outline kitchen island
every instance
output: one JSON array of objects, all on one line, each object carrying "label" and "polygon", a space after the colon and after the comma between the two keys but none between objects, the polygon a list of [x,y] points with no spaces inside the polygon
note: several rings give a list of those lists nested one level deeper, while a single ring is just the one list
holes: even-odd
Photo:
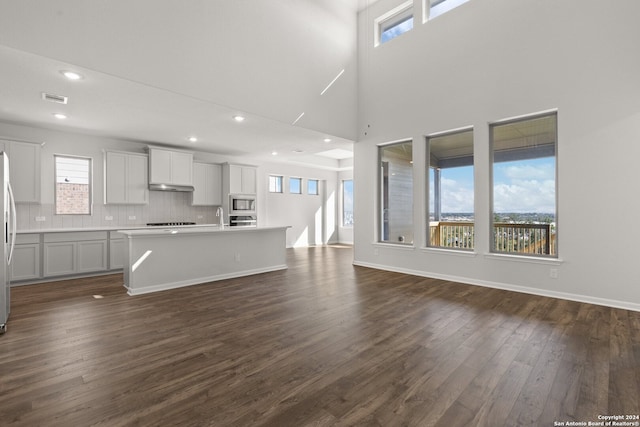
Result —
[{"label": "kitchen island", "polygon": [[185,227],[164,227],[129,230],[118,230],[125,236],[124,271],[124,283],[129,295],[136,295],[254,274],[286,269],[286,227],[252,227],[242,228],[211,226],[187,226]]}]

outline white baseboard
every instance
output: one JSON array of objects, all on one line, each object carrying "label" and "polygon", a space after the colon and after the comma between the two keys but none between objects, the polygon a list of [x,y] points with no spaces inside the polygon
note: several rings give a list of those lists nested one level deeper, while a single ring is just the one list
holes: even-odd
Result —
[{"label": "white baseboard", "polygon": [[354,261],[353,265],[394,272],[417,276],[457,282],[464,284],[474,285],[523,293],[541,296],[592,304],[640,312],[640,304],[623,301],[602,298],[570,293],[545,290],[541,289],[502,283],[441,274],[377,264],[358,261]]}]

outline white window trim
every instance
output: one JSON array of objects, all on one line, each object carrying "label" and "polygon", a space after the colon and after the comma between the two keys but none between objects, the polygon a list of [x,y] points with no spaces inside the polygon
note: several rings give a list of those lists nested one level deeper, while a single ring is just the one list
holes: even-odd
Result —
[{"label": "white window trim", "polygon": [[431,16],[431,10],[432,6],[431,4],[431,0],[423,0],[422,4],[423,10],[423,24],[430,20],[438,17],[449,12],[454,9],[460,6],[469,1],[470,0],[462,0],[459,4],[454,4],[454,1],[450,0],[442,0],[438,2],[439,3],[432,7],[443,5],[443,10],[439,11],[435,16]]},{"label": "white window trim", "polygon": [[[349,179],[342,179],[340,185],[341,198],[340,199],[340,216],[341,214],[340,223],[342,228],[353,229],[355,221],[349,225],[345,225],[345,206],[344,202],[345,196],[345,182],[350,180],[353,187],[353,178]],[[352,198],[353,196],[353,189],[352,191]],[[353,215],[353,210],[352,212]],[[353,209],[353,205],[352,208]]]},{"label": "white window trim", "polygon": [[[557,108],[554,108],[533,113],[520,115],[489,122],[489,146],[491,162],[490,163],[490,197],[489,201],[490,207],[490,218],[493,218],[494,200],[494,177],[493,179],[494,158],[492,130],[493,127],[555,115],[556,120],[555,163],[555,210],[556,228],[559,224],[559,188],[558,181],[559,177],[558,158],[558,120],[559,114]],[[544,260],[558,261],[562,262],[560,255],[559,245],[556,241],[557,251],[555,255],[548,255],[499,252],[495,250],[491,242],[490,252],[484,257],[498,259],[504,259],[504,257],[509,257],[513,259]],[[490,220],[490,228],[493,228],[493,219]]]},{"label": "white window trim", "polygon": [[[94,167],[93,162],[93,158],[91,157],[63,154],[57,154],[55,152],[53,156],[54,160],[54,215],[93,215],[93,199],[94,191],[93,187],[94,183],[93,171]],[[57,157],[64,158],[69,158],[87,160],[88,164],[89,198],[88,202],[89,206],[89,213],[58,213],[57,198],[57,176],[58,178],[57,161]]]},{"label": "white window trim", "polygon": [[[315,196],[319,196],[320,194],[320,180],[318,179],[308,178],[306,184],[306,194],[308,195]],[[311,181],[315,181],[316,183],[316,193],[309,193],[309,184]]]},{"label": "white window trim", "polygon": [[[289,194],[293,194],[300,195],[304,194],[303,178],[294,176],[290,176],[288,180],[288,186]],[[298,192],[292,192],[291,189],[291,181],[293,180],[299,180],[300,182],[300,191]]]},{"label": "white window trim", "polygon": [[[268,189],[268,193],[271,194],[283,194],[284,192],[284,176],[282,175],[273,174],[269,174]],[[275,178],[279,178],[280,180],[280,191],[271,191],[271,188],[270,181],[272,177]]]},{"label": "white window trim", "polygon": [[400,17],[403,13],[407,13],[407,15],[413,15],[413,0],[409,0],[396,7],[379,17],[374,20],[374,46],[376,47],[381,44],[380,38],[381,38],[383,24],[387,21],[395,17]]}]

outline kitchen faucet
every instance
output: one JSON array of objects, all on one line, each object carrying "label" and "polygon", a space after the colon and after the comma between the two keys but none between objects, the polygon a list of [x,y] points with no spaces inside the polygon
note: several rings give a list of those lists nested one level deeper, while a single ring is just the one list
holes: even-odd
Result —
[{"label": "kitchen faucet", "polygon": [[217,209],[216,214],[216,216],[220,218],[219,221],[219,225],[220,229],[224,228],[224,216],[223,209],[220,205]]}]

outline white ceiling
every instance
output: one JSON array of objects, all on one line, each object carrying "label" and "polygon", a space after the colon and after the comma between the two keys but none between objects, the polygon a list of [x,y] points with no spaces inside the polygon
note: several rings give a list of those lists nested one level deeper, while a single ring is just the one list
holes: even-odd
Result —
[{"label": "white ceiling", "polygon": [[[0,121],[92,134],[262,160],[311,164],[338,169],[342,167],[356,137],[356,57],[357,11],[367,4],[368,0],[274,0],[267,2],[252,0],[138,0],[134,2],[122,0],[20,0],[0,0]],[[41,92],[69,97],[68,105],[61,105],[42,100]],[[62,77],[61,70],[72,70],[81,73],[84,79],[72,82]],[[241,124],[232,119],[237,113],[247,117]],[[52,116],[57,111],[69,117],[62,121]],[[341,71],[340,76],[325,93],[320,94]],[[197,143],[188,142],[189,135],[198,137]]]}]

